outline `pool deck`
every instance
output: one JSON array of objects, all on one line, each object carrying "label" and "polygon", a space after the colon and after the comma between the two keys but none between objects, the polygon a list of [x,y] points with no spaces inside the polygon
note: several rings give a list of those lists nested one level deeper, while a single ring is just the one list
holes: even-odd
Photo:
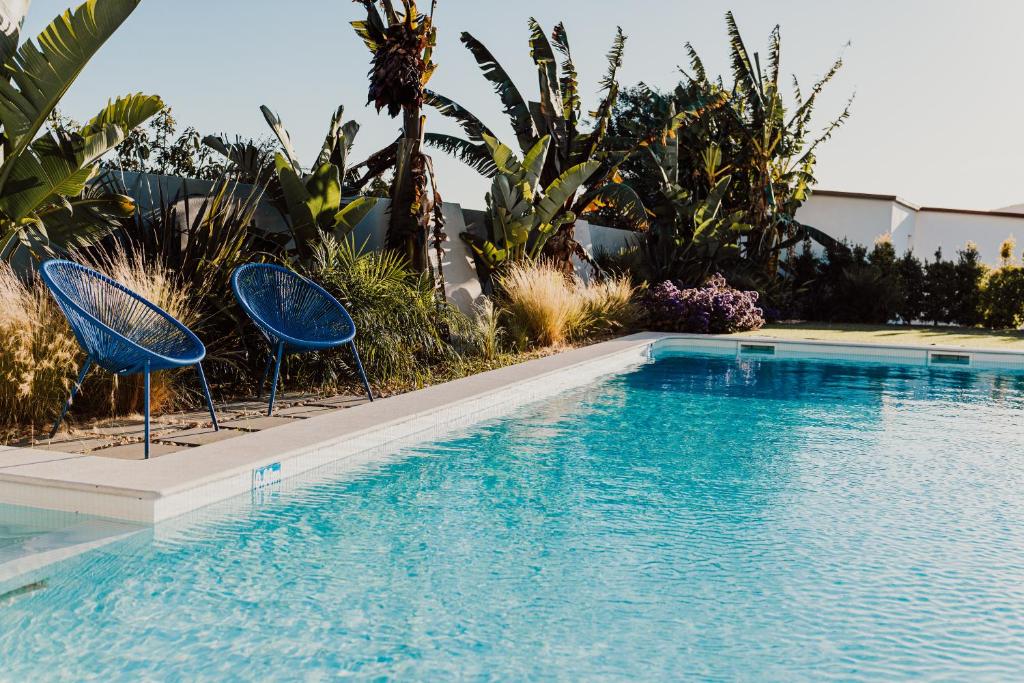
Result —
[{"label": "pool deck", "polygon": [[[194,445],[148,460],[101,456],[102,451],[80,453],[64,452],[57,443],[46,449],[0,447],[0,503],[78,513],[144,524],[154,524],[238,495],[254,492],[330,463],[355,466],[385,457],[404,445],[431,440],[474,423],[507,414],[523,404],[535,402],[647,361],[655,344],[666,352],[699,350],[713,353],[856,359],[920,365],[946,363],[976,367],[1024,369],[1024,351],[953,346],[859,343],[781,339],[768,333],[757,335],[689,335],[641,333],[521,363],[373,402],[319,401],[324,405],[296,406],[299,414],[266,424],[248,415],[251,430],[237,429],[231,437]],[[129,447],[140,451],[139,443]]]}]

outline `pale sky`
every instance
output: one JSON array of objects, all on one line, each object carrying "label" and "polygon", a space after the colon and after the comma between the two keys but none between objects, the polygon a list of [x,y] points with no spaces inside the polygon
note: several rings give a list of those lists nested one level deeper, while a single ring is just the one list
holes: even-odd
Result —
[{"label": "pale sky", "polygon": [[[784,70],[809,85],[842,51],[847,65],[820,101],[818,112],[821,125],[856,91],[851,119],[820,152],[818,170],[820,189],[896,194],[916,204],[987,210],[1024,202],[1024,84],[1021,31],[1024,26],[1024,2],[1017,0],[775,0],[702,0],[440,0],[436,20],[440,33],[436,60],[441,65],[430,86],[460,102],[509,140],[513,140],[495,97],[457,36],[466,29],[489,46],[529,99],[536,96],[536,82],[527,47],[527,18],[533,14],[549,29],[559,20],[565,21],[585,90],[584,107],[592,107],[616,23],[629,35],[622,83],[643,82],[669,88],[678,80],[675,66],[685,63],[684,42],[691,41],[714,72],[728,72],[724,12],[733,9],[750,50],[763,51],[772,25],[782,24]],[[361,16],[361,6],[350,0],[146,0],[87,68],[65,100],[64,111],[81,120],[90,117],[111,96],[136,91],[159,94],[169,103],[182,126],[192,125],[205,132],[264,136],[268,131],[257,108],[264,103],[280,113],[305,160],[317,153],[333,109],[342,102],[363,127],[354,154],[360,159],[394,139],[399,124],[365,105],[369,54],[346,23]],[[455,161],[435,151],[440,187],[447,200],[481,208],[488,183]],[[34,0],[25,32],[34,35],[72,0]],[[456,132],[450,124],[433,113],[431,130]]]}]

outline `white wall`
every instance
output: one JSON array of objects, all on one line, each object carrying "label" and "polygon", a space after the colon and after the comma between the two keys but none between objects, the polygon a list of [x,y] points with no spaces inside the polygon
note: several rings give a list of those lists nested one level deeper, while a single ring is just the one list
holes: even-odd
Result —
[{"label": "white wall", "polygon": [[977,243],[983,262],[993,265],[999,263],[999,248],[1003,241],[1011,236],[1024,238],[1024,216],[1017,218],[993,215],[978,215],[941,212],[924,210],[919,212],[916,219],[915,240],[915,252],[919,258],[932,258],[937,248],[941,247],[944,258],[954,257],[957,250],[962,249],[968,240]]},{"label": "white wall", "polygon": [[991,265],[999,263],[999,247],[1007,237],[1014,236],[1024,240],[1024,216],[997,211],[992,212],[962,211],[915,206],[895,197],[819,192],[812,195],[796,215],[797,220],[822,230],[836,239],[870,247],[880,235],[889,234],[898,253],[912,250],[920,259],[932,259],[937,248],[941,247],[944,258],[951,258],[970,241],[977,245],[983,261]]},{"label": "white wall", "polygon": [[880,199],[858,199],[847,197],[817,196],[812,194],[811,198],[797,211],[796,218],[800,222],[821,230],[837,240],[848,240],[851,245],[861,244],[871,246],[880,235],[892,233],[894,218],[894,202]]}]

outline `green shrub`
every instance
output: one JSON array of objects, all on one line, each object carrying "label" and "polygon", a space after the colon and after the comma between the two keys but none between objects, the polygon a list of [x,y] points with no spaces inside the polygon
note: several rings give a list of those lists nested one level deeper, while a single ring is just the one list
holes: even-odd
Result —
[{"label": "green shrub", "polygon": [[896,315],[906,324],[911,324],[924,316],[925,300],[925,273],[923,264],[911,251],[907,251],[897,262],[896,269],[899,292],[899,304],[896,310]]},{"label": "green shrub", "polygon": [[982,296],[982,286],[988,269],[981,261],[980,254],[975,244],[968,242],[964,249],[958,252],[958,257],[954,268],[955,290],[950,307],[950,321],[962,326],[973,326],[980,325],[983,319]]},{"label": "green shrub", "polygon": [[[418,275],[412,272],[403,258],[394,252],[367,251],[357,248],[351,239],[339,241],[325,235],[322,242],[314,247],[312,260],[305,274],[322,285],[344,303],[356,323],[358,348],[371,382],[383,384],[397,383],[419,385],[429,381],[434,370],[459,363],[463,357],[478,353],[479,344],[473,322],[452,305],[439,299],[428,274]],[[311,355],[297,360],[301,384],[329,388],[352,381],[354,377],[348,349]]]},{"label": "green shrub", "polygon": [[990,273],[986,280],[981,299],[981,306],[983,313],[983,322],[985,326],[993,329],[1020,328],[1024,321],[1024,267],[1008,264]]},{"label": "green shrub", "polygon": [[934,261],[924,263],[924,284],[923,319],[935,324],[952,322],[952,310],[954,299],[956,295],[956,267],[953,262],[943,260],[941,248],[936,251]]}]

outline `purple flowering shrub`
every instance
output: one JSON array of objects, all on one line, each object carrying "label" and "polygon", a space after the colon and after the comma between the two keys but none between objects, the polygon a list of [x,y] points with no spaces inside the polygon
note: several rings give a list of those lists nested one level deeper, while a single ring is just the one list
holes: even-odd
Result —
[{"label": "purple flowering shrub", "polygon": [[689,289],[679,289],[672,281],[666,281],[650,289],[643,301],[648,326],[654,330],[676,332],[703,333],[726,333],[760,329],[765,323],[762,309],[757,306],[759,294],[755,291],[740,291],[729,286],[722,275],[716,274],[701,287]]}]

